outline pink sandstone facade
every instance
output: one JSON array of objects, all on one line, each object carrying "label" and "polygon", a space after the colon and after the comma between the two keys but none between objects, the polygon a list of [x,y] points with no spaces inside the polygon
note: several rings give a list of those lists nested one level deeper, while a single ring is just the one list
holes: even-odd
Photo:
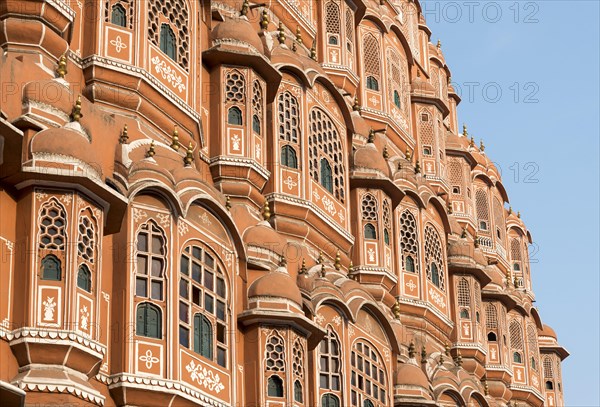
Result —
[{"label": "pink sandstone facade", "polygon": [[511,210],[499,172],[486,153],[458,123],[456,93],[439,43],[433,46],[418,0],[276,0],[263,4],[234,1],[145,0],[1,0],[0,5],[0,207],[0,398],[2,406],[320,406],[324,407],[471,406],[562,406],[561,361],[569,355],[535,308],[528,249],[532,237],[518,214]]}]

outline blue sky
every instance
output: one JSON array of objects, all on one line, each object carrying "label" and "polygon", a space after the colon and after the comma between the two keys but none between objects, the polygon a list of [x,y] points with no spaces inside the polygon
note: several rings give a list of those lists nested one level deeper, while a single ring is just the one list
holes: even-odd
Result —
[{"label": "blue sky", "polygon": [[566,406],[599,406],[599,365],[599,151],[599,2],[574,0],[525,2],[507,1],[430,1],[422,2],[427,24],[432,29],[432,43],[439,38],[455,84],[463,99],[459,107],[459,122],[465,122],[477,141],[484,139],[487,153],[500,167],[513,209],[520,211],[533,236],[536,245],[531,249],[534,290],[543,321],[556,329],[560,342],[572,353],[562,366]]}]

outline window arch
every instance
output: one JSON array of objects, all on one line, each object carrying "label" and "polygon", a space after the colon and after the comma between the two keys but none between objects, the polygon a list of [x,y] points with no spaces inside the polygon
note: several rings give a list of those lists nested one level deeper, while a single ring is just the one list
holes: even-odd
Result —
[{"label": "window arch", "polygon": [[295,150],[292,146],[288,145],[281,146],[281,165],[285,166],[289,168],[298,169],[298,164],[297,155]]},{"label": "window arch", "polygon": [[390,240],[389,233],[387,228],[385,228],[384,231],[384,242],[388,247],[390,244]]},{"label": "window arch", "polygon": [[554,377],[554,370],[551,358],[549,356],[545,356],[543,362],[543,368],[544,378],[548,378],[553,379]]},{"label": "window arch", "polygon": [[496,239],[498,243],[505,247],[505,242],[504,244],[505,236],[505,230],[504,211],[504,207],[500,200],[497,196],[494,196],[493,202],[494,220],[495,225],[497,233],[497,239]]},{"label": "window arch", "polygon": [[41,263],[41,267],[42,271],[41,275],[41,279],[44,280],[60,281],[62,277],[61,264],[60,260],[55,256],[50,254],[50,255],[45,256]]},{"label": "window arch", "polygon": [[87,261],[93,264],[95,257],[95,240],[96,240],[94,223],[88,216],[82,215],[80,219],[78,227],[78,255]]},{"label": "window arch", "polygon": [[144,302],[138,305],[136,315],[136,335],[157,339],[162,339],[162,330],[161,311],[159,307],[153,304]]},{"label": "window arch", "polygon": [[328,1],[325,6],[325,25],[327,37],[327,43],[331,45],[338,45],[340,42],[340,37],[341,29],[340,31],[341,20],[340,7],[336,2],[332,1]]},{"label": "window arch", "polygon": [[419,247],[417,223],[414,215],[409,210],[405,210],[400,217],[400,246],[404,263],[405,271],[414,272],[419,272],[418,262],[416,261],[419,257]]},{"label": "window arch", "polygon": [[397,108],[401,108],[401,101],[400,96],[397,90],[394,90],[393,93],[393,97],[394,103]]},{"label": "window arch", "polygon": [[252,127],[254,132],[259,135],[261,134],[261,126],[260,119],[256,114],[254,115],[253,116],[253,123]]},{"label": "window arch", "polygon": [[304,348],[301,343],[299,339],[296,339],[293,348],[292,370],[295,381],[294,382],[294,400],[299,403],[303,403],[303,389],[302,380],[304,377]]},{"label": "window arch", "polygon": [[378,79],[371,75],[368,75],[366,79],[366,85],[367,89],[375,91],[379,91],[379,83]]},{"label": "window arch", "polygon": [[[180,257],[179,290],[179,344],[184,346],[226,368],[227,366],[228,336],[228,295],[226,279],[221,265],[207,247],[199,244],[193,244],[185,247]],[[193,341],[190,343],[190,332],[193,328]],[[193,321],[190,321],[190,315],[193,315]]]},{"label": "window arch", "polygon": [[515,351],[514,353],[513,351],[513,362],[521,364],[522,362],[522,356],[520,352]]},{"label": "window arch", "polygon": [[497,342],[497,337],[495,333],[493,332],[489,332],[487,336],[487,337],[488,342]]},{"label": "window arch", "polygon": [[258,80],[253,81],[253,94],[252,98],[253,118],[253,130],[256,134],[260,135],[262,132],[262,128],[261,124],[263,115],[263,92],[262,87]]},{"label": "window arch", "polygon": [[331,390],[340,392],[342,391],[341,374],[341,350],[340,343],[336,335],[331,328],[328,327],[327,334],[320,344],[319,351],[319,385],[321,389]]},{"label": "window arch", "polygon": [[270,397],[277,397],[279,398],[284,397],[283,380],[277,375],[273,375],[268,378],[267,385],[267,395]]},{"label": "window arch", "polygon": [[528,352],[530,357],[531,368],[537,372],[539,363],[538,362],[538,354],[539,356],[538,344],[537,331],[535,327],[531,325],[528,325],[527,328]]},{"label": "window arch", "polygon": [[465,319],[469,319],[470,317],[469,310],[465,308],[462,308],[460,311],[460,318]]},{"label": "window arch", "polygon": [[170,58],[175,61],[177,60],[177,39],[173,30],[168,24],[162,23],[160,30],[160,44],[159,46],[162,52],[163,52]]},{"label": "window arch", "polygon": [[511,321],[509,326],[510,340],[510,345],[513,352],[513,362],[518,363],[522,363],[522,353],[524,348],[523,339],[523,334],[521,324],[516,320]]},{"label": "window arch", "polygon": [[378,39],[371,33],[367,33],[363,38],[364,68],[367,89],[378,91],[379,89],[379,82],[381,75],[381,60],[380,45]]},{"label": "window arch", "polygon": [[330,393],[325,393],[321,398],[321,407],[340,407],[340,402],[339,398],[335,395]]},{"label": "window arch", "polygon": [[[152,43],[159,48],[184,69],[188,70],[190,42],[188,24],[190,20],[188,8],[188,4],[186,0],[170,0],[166,1],[150,0],[148,4],[148,35]],[[163,43],[163,31],[165,35],[164,39],[174,46],[169,52],[165,52],[167,43]],[[163,29],[163,25],[167,25],[168,29]],[[164,23],[167,19],[168,24]]]},{"label": "window arch", "polygon": [[546,380],[545,385],[546,390],[554,390],[554,386],[552,381],[547,381]]},{"label": "window arch", "polygon": [[234,106],[228,109],[228,124],[232,125],[236,125],[240,126],[243,125],[242,112],[237,106]]},{"label": "window arch", "polygon": [[303,391],[301,382],[298,380],[297,379],[294,383],[294,401],[298,402],[299,403],[303,403]]},{"label": "window arch", "polygon": [[233,69],[228,71],[225,78],[225,101],[233,103],[245,103],[246,95],[246,91],[245,78],[243,74],[237,70]]},{"label": "window arch", "polygon": [[111,17],[111,23],[122,27],[126,27],[126,14],[127,14],[125,9],[121,4],[117,3],[112,6]]},{"label": "window arch", "polygon": [[378,205],[377,199],[370,193],[366,193],[362,198],[362,203],[361,201],[362,209],[362,219],[366,221],[377,221]]},{"label": "window arch", "polygon": [[376,348],[365,342],[359,341],[354,344],[351,356],[351,365],[352,369],[351,378],[351,404],[354,406],[374,406],[374,402],[383,406],[387,405],[387,387],[384,363]]},{"label": "window arch", "polygon": [[458,295],[458,302],[459,306],[466,307],[470,307],[471,305],[470,287],[468,281],[464,278],[460,278],[457,289]]},{"label": "window arch", "polygon": [[486,234],[489,233],[489,206],[487,192],[485,189],[477,189],[475,197],[476,203],[476,209],[478,222],[479,226],[479,230],[485,232]]},{"label": "window arch", "polygon": [[283,339],[277,334],[273,333],[267,340],[265,349],[266,369],[268,371],[281,372],[285,372],[285,345]]},{"label": "window arch", "polygon": [[427,271],[427,278],[435,285],[442,290],[445,290],[445,281],[444,268],[443,251],[439,235],[437,231],[430,224],[425,227],[425,260]]},{"label": "window arch", "polygon": [[300,133],[300,111],[298,101],[289,91],[281,92],[278,98],[279,137],[281,141],[298,144]]},{"label": "window arch", "polygon": [[377,235],[375,227],[370,223],[366,223],[364,226],[364,238],[367,239],[373,239],[373,240],[377,239]]},{"label": "window arch", "polygon": [[320,182],[323,187],[329,190],[337,199],[343,203],[345,202],[345,171],[342,145],[337,128],[328,115],[322,110],[318,108],[313,108],[310,113],[309,120],[310,135],[309,140],[309,168],[311,176],[315,181]]},{"label": "window arch", "polygon": [[136,271],[136,296],[141,297],[150,298],[154,300],[163,301],[164,297],[164,273],[166,269],[166,246],[164,233],[153,220],[142,226],[137,236],[136,251],[137,266]]},{"label": "window arch", "polygon": [[82,289],[88,292],[91,292],[91,273],[87,265],[83,264],[79,266],[79,268],[77,276],[77,286]]},{"label": "window arch", "polygon": [[39,242],[39,248],[47,250],[65,250],[66,234],[66,213],[63,207],[54,199],[52,199],[44,205],[41,210],[40,217]]}]

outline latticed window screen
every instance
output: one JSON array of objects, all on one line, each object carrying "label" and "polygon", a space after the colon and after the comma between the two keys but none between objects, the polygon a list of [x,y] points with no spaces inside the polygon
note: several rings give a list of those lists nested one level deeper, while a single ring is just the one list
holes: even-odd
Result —
[{"label": "latticed window screen", "polygon": [[522,261],[522,259],[521,244],[520,239],[514,238],[512,238],[510,242],[511,246],[511,259],[514,261]]},{"label": "latticed window screen", "polygon": [[539,355],[537,333],[536,329],[533,325],[528,325],[527,328],[528,353],[530,357],[530,367],[537,371],[538,371],[539,367]]},{"label": "latticed window screen", "polygon": [[290,92],[286,91],[280,94],[278,98],[279,136],[280,140],[290,142],[296,144],[298,143],[300,131],[300,114],[298,101]]},{"label": "latticed window screen", "polygon": [[419,245],[416,220],[414,216],[409,210],[405,210],[401,215],[400,220],[401,223],[400,228],[400,244],[405,271],[415,272],[419,272]]},{"label": "latticed window screen", "polygon": [[190,45],[188,24],[189,20],[188,3],[184,0],[168,0],[164,1],[154,0],[149,0],[148,7],[148,34],[151,41],[158,47],[160,47],[160,40],[161,22],[165,17],[169,22],[169,26],[173,31],[177,38],[177,42],[176,62],[183,68],[187,70],[189,62],[189,53]]},{"label": "latticed window screen", "polygon": [[131,29],[133,28],[134,7],[136,3],[132,0],[106,0],[104,3],[104,15],[105,21],[123,27]]},{"label": "latticed window screen", "polygon": [[265,366],[267,371],[281,372],[285,372],[285,350],[284,339],[274,333],[269,336],[266,343],[265,354]]},{"label": "latticed window screen", "polygon": [[40,218],[39,243],[39,248],[49,250],[65,250],[66,235],[65,228],[66,224],[65,211],[61,205],[56,200],[52,199],[42,207]]},{"label": "latticed window screen", "polygon": [[363,220],[372,221],[377,221],[378,205],[376,198],[371,194],[368,193],[363,196],[362,201],[362,216]]},{"label": "latticed window screen", "polygon": [[225,98],[226,102],[240,103],[244,103],[245,99],[245,78],[243,74],[236,70],[232,70],[227,72],[225,80]]},{"label": "latticed window screen", "polygon": [[459,186],[458,194],[453,189],[452,194],[464,196],[465,192],[465,174],[464,167],[462,163],[462,159],[457,158],[453,157],[449,157],[448,160],[447,168],[449,180],[452,187]]},{"label": "latticed window screen", "polygon": [[335,391],[341,391],[341,352],[340,343],[335,333],[329,328],[326,337],[321,341],[319,349],[319,384],[321,389],[327,389]]},{"label": "latticed window screen", "polygon": [[486,190],[482,189],[477,189],[476,194],[476,207],[477,217],[479,224],[479,229],[485,232],[489,231],[489,206],[487,194]]},{"label": "latticed window screen", "polygon": [[349,53],[354,53],[354,17],[353,13],[351,9],[347,7],[345,15],[345,25],[346,33],[347,49]]},{"label": "latticed window screen", "polygon": [[262,133],[261,129],[261,125],[263,114],[263,90],[261,84],[256,79],[253,83],[252,96],[253,120],[253,131],[258,134]]},{"label": "latticed window screen", "polygon": [[292,367],[294,378],[294,400],[297,402],[303,402],[303,394],[302,379],[304,376],[304,348],[300,342],[297,338],[293,347],[293,354]]},{"label": "latticed window screen", "polygon": [[543,370],[544,378],[553,379],[554,377],[554,370],[552,360],[550,356],[545,356],[543,360]]},{"label": "latticed window screen", "polygon": [[511,321],[509,326],[510,340],[510,345],[513,351],[522,352],[524,347],[523,338],[523,334],[520,322],[516,320]]},{"label": "latticed window screen", "polygon": [[78,229],[79,233],[78,238],[78,255],[91,263],[94,263],[95,245],[95,230],[93,222],[86,216],[81,216]]},{"label": "latticed window screen", "polygon": [[338,35],[341,33],[341,29],[340,25],[341,23],[341,19],[340,8],[338,3],[334,1],[330,1],[326,3],[325,10],[325,22],[326,30],[327,34],[334,34]]},{"label": "latticed window screen", "polygon": [[373,34],[369,33],[363,36],[363,42],[364,64],[365,76],[366,78],[371,77],[375,78],[379,83],[381,75],[381,59],[380,46],[379,42]]},{"label": "latticed window screen", "polygon": [[427,225],[425,228],[425,260],[428,279],[441,289],[445,291],[445,279],[444,270],[443,251],[439,235],[433,226]]},{"label": "latticed window screen", "polygon": [[470,291],[469,282],[465,278],[461,278],[458,283],[457,291],[458,305],[462,307],[470,307],[471,305]]},{"label": "latticed window screen", "polygon": [[505,225],[503,211],[504,213],[504,208],[500,200],[496,197],[494,197],[493,202],[494,218],[494,222],[496,227],[499,232],[499,236],[497,241],[504,246],[505,233],[506,233],[504,226]]},{"label": "latticed window screen", "polygon": [[418,119],[419,121],[419,135],[422,145],[426,145],[435,148],[434,130],[434,126],[431,114],[428,110],[422,109],[419,113]]},{"label": "latticed window screen", "polygon": [[388,49],[387,54],[388,76],[390,99],[394,101],[394,102],[398,108],[405,108],[402,106],[403,102],[400,96],[402,93],[402,87],[403,83],[402,76],[402,64],[401,59],[398,53],[391,49]]},{"label": "latticed window screen", "polygon": [[352,369],[351,378],[351,406],[358,406],[375,405],[382,406],[387,405],[386,388],[385,368],[382,360],[375,348],[366,343],[360,342],[354,344],[351,356],[351,365]]},{"label": "latticed window screen", "polygon": [[391,210],[390,205],[388,200],[384,200],[383,205],[383,212],[382,214],[384,227],[388,229],[388,230],[391,229]]},{"label": "latticed window screen", "polygon": [[486,328],[494,330],[498,329],[498,316],[496,306],[490,303],[488,304],[487,304],[485,309],[486,313]]},{"label": "latticed window screen", "polygon": [[323,164],[325,159],[331,168],[332,188],[332,192],[336,199],[343,203],[345,202],[344,163],[342,146],[338,131],[333,122],[325,112],[318,108],[313,108],[310,113],[309,120],[310,133],[309,142],[309,169],[312,178],[326,187],[321,179]]},{"label": "latticed window screen", "polygon": [[137,236],[136,251],[137,266],[136,271],[136,296],[150,298],[156,300],[162,301],[164,297],[164,273],[166,265],[166,247],[164,233],[152,220],[142,226]]}]

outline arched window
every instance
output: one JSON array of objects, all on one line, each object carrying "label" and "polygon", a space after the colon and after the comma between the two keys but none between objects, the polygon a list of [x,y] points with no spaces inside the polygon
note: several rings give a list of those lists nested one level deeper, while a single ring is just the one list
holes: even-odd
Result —
[{"label": "arched window", "polygon": [[310,111],[309,122],[310,135],[309,138],[309,170],[312,178],[335,196],[335,198],[344,203],[345,201],[345,179],[344,156],[341,141],[337,127],[325,111],[318,108],[314,108]]},{"label": "arched window", "polygon": [[493,332],[489,332],[487,336],[487,337],[488,342],[497,342],[497,337],[495,333]]},{"label": "arched window", "polygon": [[253,130],[256,134],[260,135],[261,133],[261,125],[259,117],[257,115],[253,115]]},{"label": "arched window", "polygon": [[46,280],[61,281],[61,264],[60,260],[56,257],[52,255],[48,255],[42,260],[41,265],[42,270],[41,277],[42,280]]},{"label": "arched window", "polygon": [[281,149],[281,165],[291,168],[296,169],[298,168],[297,156],[295,150],[292,146],[288,145],[284,145]]},{"label": "arched window", "polygon": [[516,263],[516,261],[513,265],[513,270],[516,271],[521,271],[519,263]]},{"label": "arched window", "polygon": [[241,110],[238,107],[234,106],[228,110],[228,124],[241,126],[243,123]]},{"label": "arched window", "polygon": [[91,273],[88,267],[84,264],[82,264],[79,268],[77,278],[77,286],[82,289],[88,292],[91,292]]},{"label": "arched window", "polygon": [[415,263],[413,258],[411,257],[413,256],[407,256],[405,259],[405,271],[414,273],[416,271],[415,268]]},{"label": "arched window", "polygon": [[284,396],[283,383],[282,379],[278,376],[274,375],[268,378],[268,380],[267,389],[268,387],[267,395],[270,397],[277,397],[279,398]]},{"label": "arched window", "polygon": [[[193,19],[189,13],[188,0],[171,0],[168,2],[157,0],[147,0],[148,18],[148,35],[151,42],[162,50],[185,70],[188,70],[189,52],[195,46],[190,41],[190,31],[188,26]],[[173,47],[171,55],[163,49],[163,26],[166,25],[171,28],[169,36],[172,36],[172,43]],[[165,36],[165,40],[170,41],[168,40]]]},{"label": "arched window", "polygon": [[464,308],[463,307],[460,311],[460,318],[465,319],[469,319],[470,317],[468,309]]},{"label": "arched window", "polygon": [[397,90],[394,90],[393,95],[394,99],[394,103],[396,107],[401,108],[401,101],[400,96]]},{"label": "arched window", "polygon": [[194,351],[204,357],[211,360],[213,359],[213,329],[210,320],[205,316],[197,313],[194,317]]},{"label": "arched window", "polygon": [[299,143],[300,129],[300,111],[298,101],[290,92],[286,91],[279,95],[278,100],[279,137],[281,141],[297,144]]},{"label": "arched window", "polygon": [[390,242],[389,233],[387,229],[384,229],[384,243],[389,246],[390,244]]},{"label": "arched window", "polygon": [[78,255],[88,262],[93,264],[95,260],[95,229],[94,224],[88,216],[82,215],[80,219],[78,227]]},{"label": "arched window", "polygon": [[43,206],[40,215],[39,246],[40,249],[51,250],[65,250],[66,233],[66,229],[65,211],[58,201],[53,198]]},{"label": "arched window", "polygon": [[331,193],[333,193],[333,179],[331,166],[326,158],[322,158],[320,161],[320,169],[321,167],[320,176],[320,184],[327,190]]},{"label": "arched window", "polygon": [[322,396],[321,401],[321,407],[340,407],[340,401],[338,397],[333,394],[329,393],[327,393]]},{"label": "arched window", "polygon": [[299,403],[303,403],[303,391],[301,382],[298,380],[297,379],[294,383],[294,400]]},{"label": "arched window", "polygon": [[537,333],[537,329],[532,325],[528,325],[526,330],[527,334],[528,348],[528,354],[531,355],[530,361],[531,363],[531,368],[536,371],[538,371],[538,363],[537,363],[539,355]]},{"label": "arched window", "polygon": [[351,376],[351,405],[356,406],[360,405],[358,400],[362,399],[362,405],[366,407],[370,407],[374,406],[374,402],[381,406],[387,406],[387,387],[384,363],[376,348],[365,342],[356,342],[353,347],[351,358],[351,365],[352,369]]},{"label": "arched window", "polygon": [[340,343],[335,333],[330,329],[328,329],[326,337],[321,341],[319,349],[319,385],[321,389],[326,389],[336,391],[341,391],[341,381],[340,377],[341,373],[341,356]]},{"label": "arched window", "polygon": [[516,320],[512,320],[509,325],[510,341],[510,346],[513,351],[513,361],[516,363],[523,363],[521,353],[524,349],[524,345],[522,327],[520,321]]},{"label": "arched window", "polygon": [[119,5],[118,3],[113,5],[111,15],[111,23],[122,27],[126,27],[126,11],[124,7],[120,4]]},{"label": "arched window", "polygon": [[543,361],[543,365],[544,371],[543,370],[544,376],[545,378],[549,378],[553,379],[554,377],[554,370],[551,358],[548,356],[546,356]]},{"label": "arched window", "polygon": [[332,35],[330,35],[328,39],[328,43],[331,45],[338,45],[338,38],[336,36]]},{"label": "arched window", "polygon": [[513,355],[513,361],[516,363],[522,363],[522,357],[520,353],[518,352],[514,352]]},{"label": "arched window", "polygon": [[148,303],[142,303],[137,306],[136,331],[137,335],[151,338],[160,339],[162,338],[162,331],[161,312],[160,308],[155,305]]},{"label": "arched window", "polygon": [[267,339],[265,351],[266,366],[266,370],[270,371],[279,372],[285,372],[285,347],[283,339],[277,334],[274,333]]},{"label": "arched window", "polygon": [[340,6],[333,1],[326,2],[325,11],[325,26],[328,44],[333,45],[338,45],[340,41],[341,29],[340,30],[341,22]]},{"label": "arched window", "polygon": [[364,238],[367,239],[377,239],[376,233],[376,229],[375,228],[371,223],[367,223],[364,227]]},{"label": "arched window", "polygon": [[457,290],[458,294],[458,305],[464,307],[471,307],[471,298],[470,293],[469,282],[465,278],[461,278],[459,281]]},{"label": "arched window", "polygon": [[[179,303],[179,343],[208,359],[215,361],[221,366],[227,367],[227,339],[228,301],[226,281],[222,267],[208,249],[198,244],[189,246],[184,249],[180,258]],[[193,329],[193,343],[190,343],[190,333]],[[193,315],[193,321],[190,321],[190,315]]]},{"label": "arched window", "polygon": [[443,250],[438,232],[430,224],[425,227],[425,260],[427,268],[428,278],[435,285],[442,290],[445,290],[444,262],[443,257]]},{"label": "arched window", "polygon": [[162,301],[164,297],[163,283],[166,264],[166,248],[165,239],[161,229],[152,221],[143,225],[140,230],[137,237],[137,252],[136,256],[137,260],[136,279],[136,296],[150,298],[154,300]]},{"label": "arched window", "polygon": [[546,380],[545,385],[546,390],[554,390],[554,386],[552,381],[547,381]]},{"label": "arched window", "polygon": [[487,193],[485,189],[477,189],[475,197],[476,208],[477,216],[479,223],[479,229],[484,232],[489,232],[489,205]]},{"label": "arched window", "polygon": [[366,80],[366,84],[367,88],[368,89],[376,91],[379,91],[379,84],[377,79],[373,76],[368,76]]},{"label": "arched window", "polygon": [[176,38],[175,34],[172,29],[168,24],[161,24],[160,33],[160,43],[159,47],[168,57],[175,61],[177,60],[177,47]]}]

